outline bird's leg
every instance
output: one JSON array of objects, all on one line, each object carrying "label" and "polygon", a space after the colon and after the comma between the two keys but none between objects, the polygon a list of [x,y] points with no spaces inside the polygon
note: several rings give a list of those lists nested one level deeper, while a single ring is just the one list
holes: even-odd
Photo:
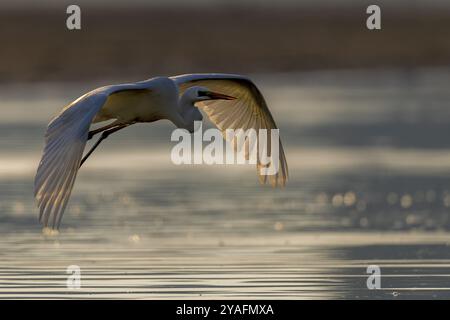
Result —
[{"label": "bird's leg", "polygon": [[104,130],[102,133],[100,138],[99,139],[88,152],[83,158],[81,161],[80,166],[80,168],[87,159],[93,152],[103,140],[107,138],[109,135],[126,127],[130,125],[131,124],[122,124],[109,129]]},{"label": "bird's leg", "polygon": [[99,128],[94,130],[89,131],[88,136],[88,140],[92,139],[93,136],[108,129],[113,128],[117,126],[118,126],[117,121],[114,122],[110,124]]}]

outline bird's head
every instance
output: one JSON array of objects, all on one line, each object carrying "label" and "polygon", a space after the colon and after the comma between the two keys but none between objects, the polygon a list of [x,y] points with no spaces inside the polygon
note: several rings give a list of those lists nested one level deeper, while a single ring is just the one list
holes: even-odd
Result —
[{"label": "bird's head", "polygon": [[198,108],[196,108],[195,103],[198,102],[213,100],[233,100],[237,98],[220,93],[212,91],[205,87],[199,86],[195,86],[186,90],[181,99],[180,108],[181,106],[181,114],[185,122],[186,126],[185,128],[191,133],[198,129],[195,124],[200,122],[204,118]]}]

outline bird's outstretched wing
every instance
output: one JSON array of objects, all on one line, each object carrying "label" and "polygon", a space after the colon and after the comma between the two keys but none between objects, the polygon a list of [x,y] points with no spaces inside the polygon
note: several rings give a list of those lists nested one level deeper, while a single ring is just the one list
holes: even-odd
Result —
[{"label": "bird's outstretched wing", "polygon": [[[251,80],[241,75],[223,74],[187,74],[173,77],[170,78],[177,83],[181,94],[187,89],[193,86],[203,86],[213,91],[235,97],[237,100],[213,100],[198,102],[199,106],[205,111],[209,118],[222,132],[225,138],[225,129],[240,129],[247,130],[252,128],[257,131],[260,129],[277,129],[276,124],[268,108],[264,98],[259,90]],[[269,182],[274,186],[284,186],[288,176],[288,168],[283,148],[280,139],[279,144],[279,171],[274,175],[264,175],[260,173],[261,165],[258,153],[257,169],[260,182],[263,183]]]},{"label": "bird's outstretched wing", "polygon": [[34,187],[35,198],[40,211],[39,218],[40,222],[46,227],[51,225],[54,228],[58,228],[65,208],[69,199],[87,140],[90,124],[109,96],[102,92],[91,92],[81,97],[70,104],[58,115],[49,123],[45,137],[45,145],[43,155],[37,170]]}]

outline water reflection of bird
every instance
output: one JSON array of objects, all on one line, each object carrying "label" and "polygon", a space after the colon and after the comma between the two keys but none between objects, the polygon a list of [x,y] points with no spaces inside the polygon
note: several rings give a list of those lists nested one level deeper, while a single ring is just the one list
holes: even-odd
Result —
[{"label": "water reflection of bird", "polygon": [[[49,123],[45,138],[45,146],[35,179],[35,194],[40,212],[39,219],[46,227],[50,225],[54,228],[58,228],[79,168],[103,140],[112,133],[139,122],[151,122],[166,118],[178,127],[186,129],[190,132],[194,132],[194,121],[203,119],[195,103],[207,114],[210,119],[222,132],[226,129],[275,129],[276,125],[263,97],[258,89],[250,79],[239,75],[217,74],[191,74],[173,77],[159,77],[140,82],[102,87],[87,93],[71,103]],[[286,159],[280,141],[279,160],[279,172],[271,176],[264,176],[259,173],[261,183],[268,181],[274,186],[284,185],[288,175]],[[86,155],[82,157],[86,142],[100,132],[101,136]],[[88,131],[91,124],[109,120],[114,121],[98,129]],[[257,167],[262,166],[258,158]]]}]

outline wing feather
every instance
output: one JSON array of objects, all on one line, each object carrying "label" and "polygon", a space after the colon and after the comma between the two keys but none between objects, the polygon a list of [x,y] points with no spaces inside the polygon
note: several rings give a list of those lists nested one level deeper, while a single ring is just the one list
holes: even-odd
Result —
[{"label": "wing feather", "polygon": [[108,95],[102,92],[93,92],[83,96],[68,106],[57,116],[49,123],[45,137],[45,145],[43,155],[37,170],[34,192],[39,210],[39,220],[46,227],[50,225],[53,228],[58,228],[65,208],[69,199],[75,180],[86,143],[90,125],[94,117],[102,107],[106,100]]},{"label": "wing feather", "polygon": [[[221,130],[225,138],[225,129],[240,129],[247,130],[252,128],[258,131],[260,129],[277,129],[276,124],[261,93],[254,83],[249,79],[240,75],[224,74],[189,74],[172,77],[170,78],[177,83],[179,87],[180,94],[183,94],[185,90],[193,86],[204,86],[213,91],[232,96],[238,98],[235,100],[219,100],[203,101],[199,103],[199,107],[206,113],[211,121]],[[280,139],[279,144],[279,170],[277,174],[269,176],[261,174],[260,170],[263,166],[260,161],[258,151],[257,168],[260,183],[270,182],[273,186],[284,186],[288,178],[288,168],[286,159]],[[268,133],[268,145],[270,142],[270,133]]]}]

